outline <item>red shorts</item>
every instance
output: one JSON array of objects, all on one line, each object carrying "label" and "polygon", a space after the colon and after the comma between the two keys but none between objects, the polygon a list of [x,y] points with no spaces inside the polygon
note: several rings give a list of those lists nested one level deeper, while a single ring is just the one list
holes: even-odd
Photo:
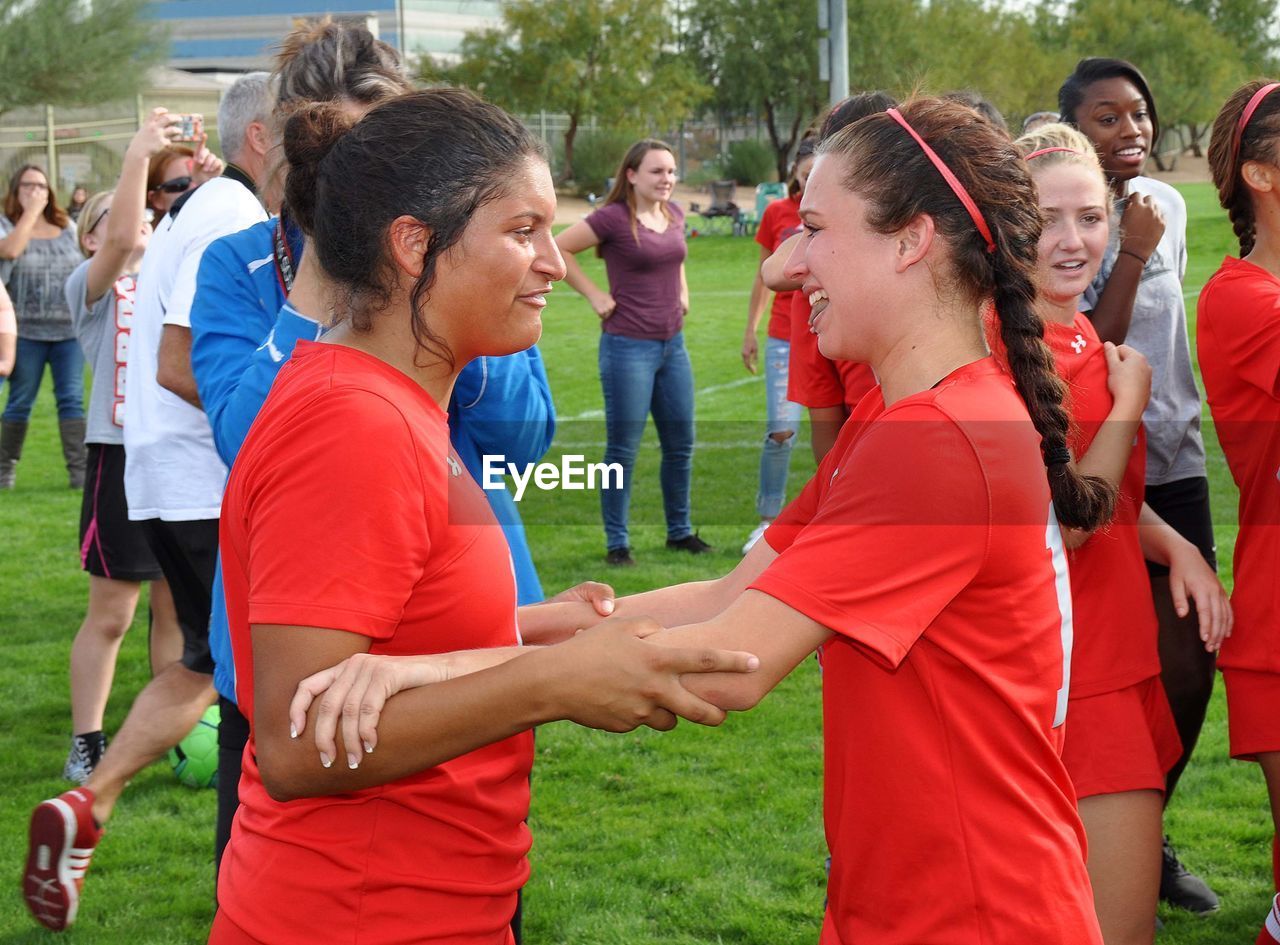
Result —
[{"label": "red shorts", "polygon": [[1182,755],[1182,746],[1160,677],[1156,676],[1120,690],[1069,700],[1062,758],[1079,798],[1138,790],[1165,790],[1165,775]]},{"label": "red shorts", "polygon": [[1230,756],[1240,760],[1255,760],[1258,754],[1280,751],[1280,674],[1264,671],[1225,669],[1222,672],[1227,700]]},{"label": "red shorts", "polygon": [[801,293],[797,292],[792,309],[787,399],[811,409],[845,406],[850,412],[868,391],[877,384],[874,375],[868,365],[849,361],[834,361],[823,356],[818,348],[818,338],[808,329],[809,304]]}]

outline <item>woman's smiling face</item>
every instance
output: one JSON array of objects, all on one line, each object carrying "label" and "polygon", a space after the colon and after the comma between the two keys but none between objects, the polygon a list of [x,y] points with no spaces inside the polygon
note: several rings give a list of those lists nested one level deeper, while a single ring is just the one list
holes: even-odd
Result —
[{"label": "woman's smiling face", "polygon": [[1084,99],[1073,114],[1077,125],[1094,144],[1105,172],[1111,180],[1124,181],[1140,175],[1153,145],[1154,127],[1148,102],[1135,84],[1123,76],[1095,81],[1086,88]]}]

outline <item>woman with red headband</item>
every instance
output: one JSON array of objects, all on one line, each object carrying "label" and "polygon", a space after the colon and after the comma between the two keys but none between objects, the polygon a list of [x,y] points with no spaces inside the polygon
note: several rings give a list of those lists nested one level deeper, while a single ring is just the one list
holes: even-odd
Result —
[{"label": "woman with red headband", "polygon": [[[1226,687],[1231,756],[1258,762],[1266,779],[1274,823],[1280,831],[1280,617],[1280,481],[1276,480],[1280,462],[1280,82],[1253,81],[1236,90],[1215,119],[1208,160],[1222,205],[1228,212],[1240,245],[1240,258],[1227,257],[1203,289],[1198,302],[1197,335],[1199,362],[1218,436],[1239,493],[1239,531],[1235,547],[1233,604],[1237,630],[1223,649],[1219,662]],[[1280,943],[1280,899],[1276,899],[1257,942]],[[1273,841],[1273,880],[1280,891],[1280,852]]]},{"label": "woman with red headband", "polygon": [[[621,600],[618,613],[649,616],[670,628],[654,638],[674,645],[730,643],[757,653],[761,667],[747,679],[712,673],[687,681],[690,688],[724,708],[748,709],[815,648],[823,647],[826,825],[832,860],[822,944],[1100,945],[1074,792],[1059,754],[1069,683],[1072,602],[1060,524],[1091,530],[1109,519],[1115,496],[1108,482],[1079,474],[1068,449],[1069,418],[1036,307],[1036,248],[1042,225],[1027,167],[1007,137],[963,105],[923,98],[857,122],[822,144],[800,208],[806,232],[787,269],[813,303],[813,322],[824,356],[870,363],[881,385],[863,399],[815,476],[733,571],[721,579],[662,589]],[[328,694],[316,720],[376,719],[380,683]],[[981,312],[994,305],[1009,370],[987,350]],[[319,687],[304,679],[294,717]],[[345,743],[374,735],[361,727]]]},{"label": "woman with red headband", "polygon": [[1201,612],[1213,618],[1211,644],[1215,646],[1230,626],[1230,609],[1220,584],[1195,547],[1144,506],[1145,440],[1140,422],[1150,394],[1151,368],[1134,348],[1101,342],[1089,318],[1078,310],[1079,297],[1098,272],[1109,238],[1107,185],[1093,146],[1080,132],[1062,124],[1048,124],[1014,142],[1027,156],[1045,225],[1039,242],[1039,310],[1058,371],[1071,388],[1072,449],[1081,471],[1102,476],[1118,489],[1117,513],[1105,532],[1070,529],[1063,535],[1069,558],[1075,635],[1063,761],[1075,788],[1088,840],[1088,868],[1105,945],[1151,945],[1160,878],[1162,806],[1166,774],[1181,755],[1181,742],[1160,679],[1156,617],[1143,557],[1169,564],[1176,594],[1197,600]]}]

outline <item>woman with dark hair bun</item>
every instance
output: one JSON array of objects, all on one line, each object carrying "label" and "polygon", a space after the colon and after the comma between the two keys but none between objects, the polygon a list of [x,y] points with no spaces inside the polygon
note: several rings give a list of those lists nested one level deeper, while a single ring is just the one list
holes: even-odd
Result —
[{"label": "woman with dark hair bun", "polygon": [[[1142,418],[1147,442],[1146,499],[1152,510],[1198,549],[1211,568],[1217,569],[1204,445],[1200,429],[1201,403],[1191,361],[1183,288],[1187,257],[1185,201],[1173,187],[1142,174],[1161,133],[1155,100],[1145,77],[1134,64],[1118,59],[1090,58],[1081,60],[1058,91],[1062,121],[1079,128],[1095,147],[1121,218],[1096,277],[1081,302],[1102,341],[1130,345],[1146,357],[1153,370],[1152,395]],[[1210,617],[1172,594],[1168,566],[1148,561],[1148,572],[1159,621],[1162,676],[1184,751],[1167,776],[1165,798],[1167,805],[1197,742],[1213,687],[1215,654],[1201,640]],[[1165,845],[1160,897],[1179,907],[1202,913],[1218,909],[1218,898],[1204,881],[1187,871],[1169,843]]]},{"label": "woman with dark hair bun", "polygon": [[[317,164],[310,258],[321,266],[335,324],[318,343],[299,340],[238,452],[222,507],[221,553],[240,708],[251,723],[235,824],[219,873],[219,909],[210,942],[510,943],[518,890],[528,876],[528,787],[533,725],[563,717],[619,732],[643,724],[669,729],[679,715],[714,724],[724,713],[683,689],[680,674],[753,668],[748,654],[665,649],[643,639],[655,626],[626,622],[574,635],[596,618],[588,602],[540,605],[538,638],[559,644],[521,653],[516,594],[508,549],[486,500],[450,446],[446,407],[460,370],[476,357],[512,354],[537,342],[547,295],[565,271],[551,232],[556,198],[541,145],[516,119],[463,91],[440,89],[403,95],[376,106],[348,131],[329,104],[300,109],[285,126],[291,155],[310,154]],[[402,683],[417,688],[390,699],[377,717],[350,715],[335,727],[316,713],[348,698],[331,693],[307,714],[290,709],[296,689],[305,678],[338,664],[326,677],[359,701],[376,653],[414,657],[393,662]],[[297,737],[307,730],[322,748],[320,758]]]},{"label": "woman with dark hair bun", "polygon": [[[1240,494],[1232,602],[1236,617],[1235,634],[1223,647],[1219,661],[1226,689],[1231,757],[1258,762],[1266,781],[1275,830],[1280,833],[1280,586],[1280,481],[1276,480],[1280,462],[1280,81],[1255,79],[1236,90],[1225,103],[1213,125],[1208,157],[1215,185],[1240,243],[1239,258],[1227,257],[1202,290],[1198,304],[1197,334],[1199,362],[1219,441]],[[1280,943],[1280,897],[1275,897],[1258,945]],[[1280,892],[1280,839],[1273,837],[1273,889]]]}]

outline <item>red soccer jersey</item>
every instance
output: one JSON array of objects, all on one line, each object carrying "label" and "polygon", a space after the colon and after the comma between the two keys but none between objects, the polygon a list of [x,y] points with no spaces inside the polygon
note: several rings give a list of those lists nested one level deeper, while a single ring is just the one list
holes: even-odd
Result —
[{"label": "red soccer jersey", "polygon": [[[290,363],[282,370],[234,465],[222,507],[221,552],[240,708],[252,722],[254,671],[249,627],[264,624],[332,628],[370,637],[372,653],[406,655],[517,644],[515,589],[509,552],[484,496],[450,449],[446,414],[413,380],[370,355],[337,345],[300,342]],[[450,943],[507,943],[517,892],[528,877],[528,776],[532,760],[532,734],[522,733],[413,776],[364,791],[278,803],[268,796],[261,781],[252,735],[245,752],[239,810],[219,878],[219,905],[244,931],[271,942]]]},{"label": "red soccer jersey", "polygon": [[810,306],[806,297],[797,290],[791,300],[791,342],[788,381],[788,399],[809,408],[820,408],[844,405],[851,411],[871,389],[877,386],[874,374],[868,365],[852,361],[827,359],[818,349],[818,339],[809,329]]},{"label": "red soccer jersey", "polygon": [[[764,210],[755,237],[756,242],[772,254],[784,241],[800,230],[799,197],[787,197],[772,201]],[[767,331],[769,337],[786,341],[790,340],[791,298],[797,293],[790,291],[776,292],[771,308]]]},{"label": "red soccer jersey", "polygon": [[885,408],[877,391],[863,400],[812,480],[764,536],[781,555],[753,585],[829,627],[837,636],[824,645],[825,817],[832,862],[823,945],[1096,945],[1101,942],[1084,861],[1084,835],[1072,786],[1060,759],[1058,730],[1065,712],[1071,605],[1066,563],[1036,433],[1008,375],[988,357],[957,370],[934,387]]},{"label": "red soccer jersey", "polygon": [[[1160,673],[1157,645],[1158,627],[1146,567],[1138,539],[1137,524],[1145,489],[1145,438],[1141,428],[1124,471],[1113,521],[1068,554],[1073,602],[1075,642],[1072,653],[1071,697],[1085,697],[1116,691]],[[1072,326],[1046,323],[1045,339],[1054,353],[1058,371],[1069,386],[1069,406],[1074,427],[1070,448],[1077,459],[1085,454],[1115,403],[1107,387],[1109,370],[1102,344],[1088,316],[1078,313]]]},{"label": "red soccer jersey", "polygon": [[1249,262],[1228,257],[1202,290],[1198,303],[1197,337],[1199,362],[1217,435],[1240,495],[1238,512],[1239,530],[1234,553],[1234,588],[1231,600],[1235,617],[1233,633],[1223,644],[1218,663],[1222,668],[1280,672],[1280,278]]}]

